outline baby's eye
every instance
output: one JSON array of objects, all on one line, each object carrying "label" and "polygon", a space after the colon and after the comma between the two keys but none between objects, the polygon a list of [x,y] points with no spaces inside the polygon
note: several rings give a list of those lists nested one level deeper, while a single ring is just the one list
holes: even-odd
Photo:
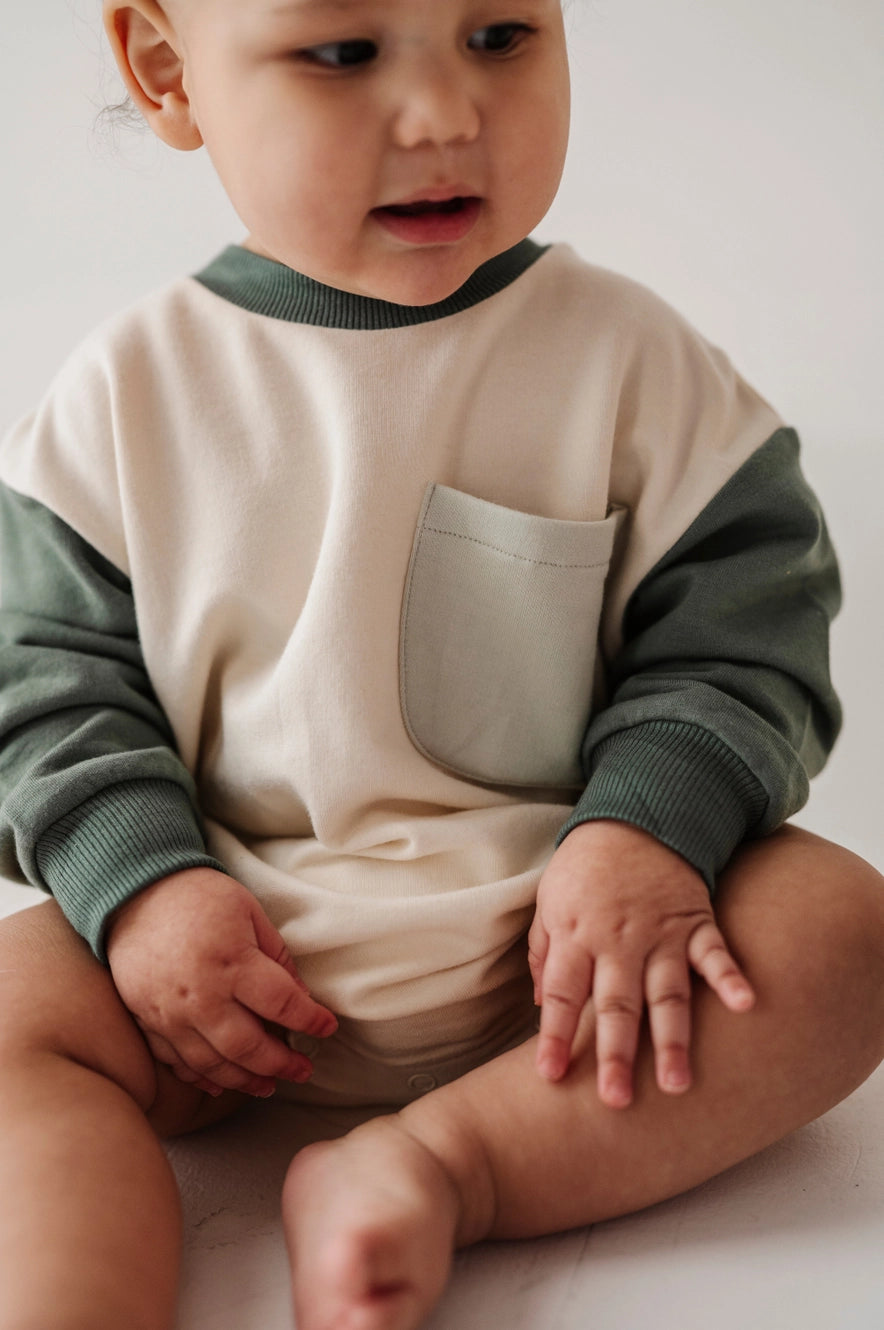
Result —
[{"label": "baby's eye", "polygon": [[468,44],[470,48],[487,54],[496,55],[508,54],[516,49],[532,30],[525,23],[509,22],[490,25],[475,32],[469,39]]},{"label": "baby's eye", "polygon": [[358,39],[331,42],[304,49],[298,52],[299,57],[309,63],[332,69],[350,69],[369,62],[377,56],[377,45],[369,40]]}]

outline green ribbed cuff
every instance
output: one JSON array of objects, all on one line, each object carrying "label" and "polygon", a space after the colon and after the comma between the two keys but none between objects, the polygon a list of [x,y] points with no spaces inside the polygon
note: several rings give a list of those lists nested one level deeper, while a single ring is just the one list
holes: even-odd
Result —
[{"label": "green ribbed cuff", "polygon": [[717,875],[763,815],[768,798],[764,788],[740,757],[711,731],[685,722],[652,721],[619,731],[602,741],[593,754],[591,775],[587,787],[560,833],[557,844],[577,825],[588,821],[606,819],[626,822],[641,828],[684,857],[702,875],[711,891]]},{"label": "green ribbed cuff", "polygon": [[171,780],[139,780],[108,787],[54,823],[42,836],[36,848],[37,865],[47,889],[53,894],[74,929],[87,940],[98,958],[106,962],[103,935],[110,914],[133,895],[168,874],[192,867],[210,867],[223,872],[224,867],[207,853],[197,814],[183,788]]}]

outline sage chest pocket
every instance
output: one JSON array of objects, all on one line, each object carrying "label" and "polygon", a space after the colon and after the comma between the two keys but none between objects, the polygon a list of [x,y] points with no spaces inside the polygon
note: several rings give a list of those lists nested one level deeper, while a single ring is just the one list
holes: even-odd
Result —
[{"label": "sage chest pocket", "polygon": [[486,783],[518,786],[573,787],[582,783],[578,753],[590,713],[603,586],[614,541],[617,513],[600,522],[578,522],[540,517],[509,509],[438,484],[427,489],[414,542],[403,602],[400,644],[400,689],[402,714],[411,740],[427,757],[455,772]]}]

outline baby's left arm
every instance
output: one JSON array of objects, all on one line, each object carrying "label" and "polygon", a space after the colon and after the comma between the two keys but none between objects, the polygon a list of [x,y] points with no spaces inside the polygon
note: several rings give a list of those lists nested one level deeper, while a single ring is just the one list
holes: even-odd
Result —
[{"label": "baby's left arm", "polygon": [[820,505],[800,471],[797,437],[782,428],[738,470],[630,595],[619,624],[621,641],[606,658],[607,702],[591,718],[581,753],[587,783],[558,840],[584,821],[610,819],[641,827],[694,865],[710,890],[741,841],[774,831],[806,802],[809,778],[821,768],[840,728],[840,708],[828,672],[828,628],[841,600],[838,568]]},{"label": "baby's left arm", "polygon": [[818,502],[799,471],[797,438],[782,428],[744,464],[631,595],[623,617],[621,649],[608,663],[609,700],[591,720],[582,751],[588,784],[563,829],[560,846],[541,879],[529,946],[537,996],[543,1007],[538,1067],[553,1080],[565,1074],[580,1014],[591,996],[596,1006],[600,1094],[612,1106],[629,1102],[639,1022],[647,1005],[660,1088],[678,1092],[689,1085],[690,969],[700,974],[730,1009],[751,1007],[752,994],[715,925],[710,896],[717,876],[742,840],[767,834],[796,812],[806,798],[808,777],[821,766],[839,729],[840,711],[828,674],[828,626],[840,599],[837,567]]},{"label": "baby's left arm", "polygon": [[731,1011],[747,1011],[755,997],[715,922],[707,888],[701,876],[680,856],[643,831],[621,822],[593,821],[574,828],[557,850],[539,883],[536,914],[529,936],[529,957],[537,1001],[542,1008],[537,1064],[540,1073],[554,1082],[566,1073],[580,1016],[590,996],[595,1003],[598,1093],[609,1107],[625,1107],[632,1099],[632,1077],[641,1020],[647,1006],[658,1087],[668,1093],[681,1093],[690,1087],[691,969],[701,976]]}]

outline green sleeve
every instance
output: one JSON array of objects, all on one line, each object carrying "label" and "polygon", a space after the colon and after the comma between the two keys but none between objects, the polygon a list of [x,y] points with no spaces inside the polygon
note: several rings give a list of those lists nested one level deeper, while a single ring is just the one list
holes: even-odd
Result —
[{"label": "green sleeve", "polygon": [[222,867],[206,851],[192,779],[177,755],[169,724],[151,688],[142,657],[131,588],[127,578],[43,505],[0,485],[0,557],[2,561],[2,596],[0,612],[0,869],[53,893],[73,926],[103,959],[103,931],[110,913],[139,890],[171,872],[194,866]]},{"label": "green sleeve", "polygon": [[582,752],[588,784],[559,838],[584,821],[607,818],[629,822],[649,832],[694,864],[710,887],[741,841],[773,831],[807,801],[808,779],[821,768],[840,730],[841,712],[828,675],[828,631],[841,600],[837,564],[818,501],[800,473],[797,436],[782,428],[742,466],[632,594],[624,614],[624,645],[609,667],[609,703],[590,723]]}]

